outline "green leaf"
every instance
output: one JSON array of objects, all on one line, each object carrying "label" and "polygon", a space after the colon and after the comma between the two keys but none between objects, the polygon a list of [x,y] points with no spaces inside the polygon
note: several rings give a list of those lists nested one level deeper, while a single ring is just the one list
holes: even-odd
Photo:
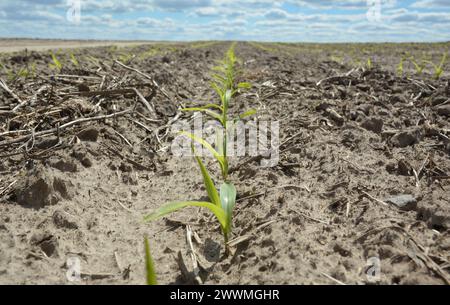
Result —
[{"label": "green leaf", "polygon": [[211,177],[208,172],[202,161],[200,157],[196,156],[194,157],[197,161],[201,170],[206,190],[207,190],[208,195],[211,202],[218,206],[221,206],[221,203],[219,195],[213,181],[212,181]]},{"label": "green leaf", "polygon": [[219,163],[222,171],[222,176],[223,174],[224,178],[227,176],[228,170],[228,162],[224,156],[219,154],[210,144],[203,139],[198,137],[191,133],[189,132],[183,131],[179,133],[188,137],[197,142],[210,151],[215,158]]},{"label": "green leaf", "polygon": [[73,53],[70,54],[71,62],[77,67],[79,66],[79,62],[78,61]]},{"label": "green leaf", "polygon": [[203,112],[210,116],[211,117],[217,120],[223,125],[223,122],[222,115],[209,109],[204,109],[201,107],[194,107],[192,108],[185,108],[181,110],[184,111],[194,111]]},{"label": "green leaf", "polygon": [[219,96],[222,100],[223,98],[223,97],[225,93],[223,89],[219,87],[220,86],[216,83],[212,82],[210,84],[211,86]]},{"label": "green leaf", "polygon": [[51,56],[54,64],[55,65],[53,66],[59,70],[63,69],[62,68],[62,65],[60,61],[59,61],[54,53],[51,53]]},{"label": "green leaf", "polygon": [[219,105],[210,103],[210,104],[205,105],[200,107],[194,107],[184,108],[180,110],[182,111],[200,111],[205,109],[214,108],[219,110],[222,111],[222,107]]},{"label": "green leaf", "polygon": [[241,89],[249,89],[253,86],[250,83],[246,82],[242,82],[238,84],[238,88]]},{"label": "green leaf", "polygon": [[226,71],[225,63],[222,62],[221,65],[216,66],[211,69],[214,71],[225,73]]},{"label": "green leaf", "polygon": [[253,109],[251,109],[245,112],[240,115],[239,116],[240,119],[244,119],[245,118],[253,115],[257,113],[257,110]]},{"label": "green leaf", "polygon": [[224,76],[217,74],[213,74],[212,77],[219,82],[223,83],[226,82],[226,78]]},{"label": "green leaf", "polygon": [[225,212],[226,218],[227,220],[225,228],[226,228],[226,234],[229,234],[231,230],[232,220],[232,216],[233,210],[235,206],[236,200],[236,189],[234,185],[229,183],[223,183],[220,189],[220,197],[222,208]]},{"label": "green leaf", "polygon": [[144,217],[144,220],[150,222],[165,216],[166,215],[186,207],[201,207],[209,209],[216,217],[222,227],[222,228],[226,228],[227,223],[227,219],[226,215],[224,211],[221,207],[209,202],[186,201],[182,202],[171,202],[157,209],[150,214]]},{"label": "green leaf", "polygon": [[156,272],[155,271],[154,264],[153,260],[151,256],[149,242],[147,236],[144,237],[145,251],[145,257],[146,269],[147,285],[158,285],[157,280]]},{"label": "green leaf", "polygon": [[225,114],[227,112],[232,95],[232,91],[231,90],[227,90],[224,95],[223,98],[223,106],[222,106],[224,110]]}]

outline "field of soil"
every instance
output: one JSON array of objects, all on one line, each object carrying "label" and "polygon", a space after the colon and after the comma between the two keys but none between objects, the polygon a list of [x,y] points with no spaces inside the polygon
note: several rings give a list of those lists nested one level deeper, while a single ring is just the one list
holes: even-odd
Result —
[{"label": "field of soil", "polygon": [[70,49],[79,48],[109,46],[114,45],[119,47],[123,47],[137,45],[149,44],[153,44],[153,42],[131,41],[109,41],[87,40],[62,40],[40,39],[22,39],[4,38],[0,38],[0,53],[13,52],[18,52],[27,49],[31,51],[42,51],[54,49]]},{"label": "field of soil", "polygon": [[[0,284],[145,284],[143,237],[148,234],[160,284],[450,284],[450,65],[446,63],[440,79],[435,79],[433,67],[429,64],[420,75],[411,62],[405,62],[401,72],[397,66],[406,53],[438,64],[444,52],[449,52],[450,44],[357,44],[339,45],[238,43],[236,49],[241,71],[239,80],[252,83],[252,88],[238,94],[231,107],[233,114],[255,107],[258,120],[280,121],[280,162],[273,168],[261,167],[258,158],[233,158],[231,179],[238,191],[229,256],[224,255],[223,239],[216,221],[208,211],[190,207],[153,223],[145,223],[142,217],[167,201],[204,198],[205,191],[195,159],[175,157],[170,149],[174,137],[170,127],[178,121],[191,119],[193,114],[178,111],[181,107],[218,101],[209,84],[212,69],[230,46],[229,42],[207,43],[148,44],[119,48],[112,46],[63,50],[55,53],[59,68],[48,51],[24,51],[0,54]],[[66,274],[72,257],[80,260],[81,281],[69,282]],[[211,158],[205,161],[214,177],[219,177],[217,166]],[[187,243],[187,229],[194,237]]]}]

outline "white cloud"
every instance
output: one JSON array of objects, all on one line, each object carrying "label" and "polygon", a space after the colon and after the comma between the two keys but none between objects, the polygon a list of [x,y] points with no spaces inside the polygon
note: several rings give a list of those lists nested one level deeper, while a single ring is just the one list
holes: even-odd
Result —
[{"label": "white cloud", "polygon": [[236,39],[286,41],[359,41],[372,40],[376,41],[415,40],[421,41],[432,40],[450,40],[450,33],[446,28],[450,22],[450,13],[442,9],[450,6],[450,0],[418,0],[409,6],[402,1],[382,0],[382,18],[378,24],[369,23],[365,14],[368,8],[366,0],[242,0],[238,1],[218,0],[82,0],[81,24],[77,26],[69,23],[65,18],[68,7],[66,0],[0,0],[0,36],[7,36],[65,38],[132,39],[181,40],[214,39]]},{"label": "white cloud", "polygon": [[450,1],[448,0],[420,0],[422,1],[418,1],[412,4],[411,7],[416,8],[450,8]]}]

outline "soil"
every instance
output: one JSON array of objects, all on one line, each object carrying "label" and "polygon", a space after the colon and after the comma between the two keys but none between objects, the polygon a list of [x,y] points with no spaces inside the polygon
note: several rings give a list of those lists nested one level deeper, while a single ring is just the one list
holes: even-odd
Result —
[{"label": "soil", "polygon": [[25,49],[25,48],[31,51],[42,51],[54,49],[70,49],[92,47],[110,46],[113,45],[120,47],[127,47],[135,45],[152,44],[155,42],[131,41],[109,41],[87,40],[62,40],[40,39],[24,39],[4,38],[0,38],[0,52],[19,52]]},{"label": "soil", "polygon": [[[258,120],[276,120],[280,122],[280,160],[274,168],[264,168],[256,161],[241,157],[230,160],[233,171],[230,178],[238,190],[238,202],[234,213],[231,255],[224,255],[223,239],[216,221],[205,209],[189,208],[152,223],[144,223],[143,216],[167,201],[205,198],[205,191],[195,159],[175,157],[169,150],[174,136],[169,130],[175,120],[190,119],[192,114],[177,112],[178,107],[218,100],[209,86],[212,69],[231,43],[215,43],[142,45],[119,49],[109,46],[58,52],[63,70],[48,67],[53,62],[48,52],[20,52],[0,55],[0,76],[15,96],[0,88],[0,284],[141,284],[145,282],[143,237],[148,234],[160,284],[167,284],[382,284],[450,284],[450,66],[446,64],[442,78],[434,80],[430,66],[420,76],[406,63],[401,76],[396,69],[401,57],[408,53],[438,62],[443,52],[448,52],[450,44],[308,45],[237,43],[236,53],[240,60],[240,80],[252,83],[252,88],[238,94],[230,111],[237,113],[256,107]],[[69,267],[68,258],[80,259],[81,282],[69,282],[66,276]],[[186,237],[187,228],[195,231],[193,245],[201,272],[195,274]],[[65,124],[81,118],[111,116],[62,128]],[[205,161],[214,177],[219,177],[217,166],[211,158]],[[149,78],[113,62],[115,58],[149,76]],[[147,108],[130,88],[136,88],[151,104]],[[369,275],[378,259],[380,268],[375,281]],[[17,76],[10,72],[28,68],[29,74]],[[78,66],[69,60],[71,52],[78,59]],[[21,99],[25,104],[14,112]],[[110,116],[128,109],[133,111]],[[369,56],[373,64],[365,65]],[[102,90],[110,93],[90,94]]]}]

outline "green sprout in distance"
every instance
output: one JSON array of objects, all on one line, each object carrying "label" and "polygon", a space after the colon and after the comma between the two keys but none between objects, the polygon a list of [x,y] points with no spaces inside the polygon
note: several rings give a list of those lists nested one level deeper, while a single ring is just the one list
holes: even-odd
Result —
[{"label": "green sprout in distance", "polygon": [[428,63],[433,66],[433,67],[435,71],[434,75],[435,79],[440,79],[440,78],[444,72],[444,66],[446,62],[447,57],[447,53],[444,53],[442,57],[441,61],[438,66],[431,61],[426,61],[424,62]]},{"label": "green sprout in distance", "polygon": [[61,71],[63,67],[62,63],[58,60],[57,56],[52,52],[50,53],[52,54],[50,54],[52,58],[53,63],[51,65],[50,63],[50,68],[58,70],[59,72]]},{"label": "green sprout in distance", "polygon": [[70,53],[70,58],[72,63],[75,67],[79,67],[80,66],[79,62],[73,53]]}]

